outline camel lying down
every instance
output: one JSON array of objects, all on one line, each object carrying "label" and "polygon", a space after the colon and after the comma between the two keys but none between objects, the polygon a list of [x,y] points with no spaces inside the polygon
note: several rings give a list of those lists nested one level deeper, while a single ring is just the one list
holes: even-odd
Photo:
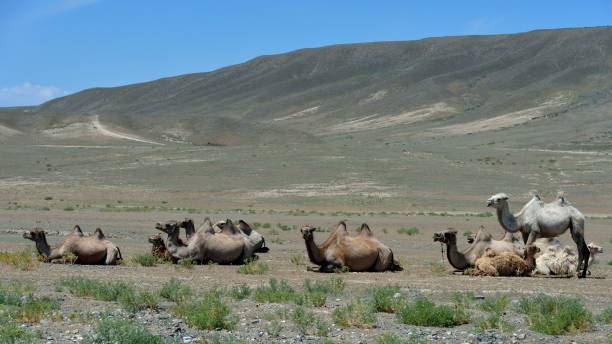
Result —
[{"label": "camel lying down", "polygon": [[525,251],[527,256],[528,257],[524,259],[514,252],[497,252],[490,248],[486,248],[484,255],[476,260],[475,265],[475,270],[474,275],[481,276],[529,276],[534,268],[535,266],[535,259],[534,257],[538,250],[538,248],[534,246],[528,246]]},{"label": "camel lying down", "polygon": [[75,264],[104,265],[114,265],[122,258],[120,250],[117,246],[110,241],[106,239],[100,228],[97,228],[93,235],[89,236],[85,236],[77,224],[71,234],[67,235],[55,248],[51,248],[47,242],[44,230],[37,228],[31,231],[26,231],[23,235],[24,238],[34,241],[39,254],[43,257],[46,262],[51,262],[65,257],[71,254],[76,257]]},{"label": "camel lying down", "polygon": [[[179,222],[175,221],[157,224],[155,228],[168,234],[167,247],[168,253],[176,260],[188,258],[198,263],[213,262],[219,264],[242,264],[249,259],[256,258],[255,253],[269,251],[262,236],[251,228],[247,223],[241,220],[237,228],[231,220],[221,221],[213,226],[211,220],[206,218],[203,225],[196,230],[191,219]],[[187,240],[183,245],[179,240],[180,228],[185,228],[187,235]],[[214,227],[218,227],[220,231],[216,231]]]},{"label": "camel lying down", "polygon": [[320,266],[318,272],[332,272],[338,269],[347,268],[351,271],[361,272],[362,271],[377,272],[390,271],[401,271],[402,268],[399,263],[395,261],[391,249],[376,239],[367,224],[362,224],[360,234],[353,237],[349,236],[344,222],[340,222],[335,231],[322,244],[318,245],[314,242],[313,232],[316,228],[309,226],[305,226],[301,230],[305,242],[308,255],[312,263]]}]

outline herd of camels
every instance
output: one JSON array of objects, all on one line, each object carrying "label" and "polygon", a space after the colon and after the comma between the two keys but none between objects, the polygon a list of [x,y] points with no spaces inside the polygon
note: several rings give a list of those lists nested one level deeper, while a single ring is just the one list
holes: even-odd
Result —
[{"label": "herd of camels", "polygon": [[[474,236],[468,238],[469,247],[461,252],[457,247],[457,233],[454,229],[434,233],[433,240],[446,246],[447,258],[452,267],[461,271],[470,271],[476,275],[497,276],[525,276],[535,274],[569,274],[575,271],[579,277],[586,277],[590,263],[589,258],[603,249],[595,244],[586,244],[584,236],[585,217],[560,194],[552,203],[544,203],[537,194],[515,215],[510,211],[507,194],[499,193],[487,199],[487,206],[495,209],[500,224],[506,232],[500,240],[493,239],[491,235],[482,229]],[[241,219],[236,225],[230,219],[213,223],[208,217],[197,230],[192,219],[159,223],[154,227],[168,236],[165,240],[158,234],[151,236],[152,253],[160,259],[175,263],[186,258],[198,263],[242,264],[256,258],[256,254],[268,252],[264,237]],[[341,270],[367,272],[401,271],[402,267],[394,258],[392,250],[376,238],[367,224],[363,224],[356,235],[350,236],[345,224],[342,220],[323,243],[317,244],[314,239],[315,226],[304,226],[301,230],[309,260],[318,267],[315,271],[330,272]],[[99,228],[91,236],[85,236],[78,225],[53,249],[48,244],[43,230],[35,229],[24,233],[23,237],[35,242],[38,252],[46,262],[57,261],[69,255],[75,256],[74,264],[88,264],[115,265],[122,257],[119,247],[107,239]],[[571,248],[562,245],[554,238],[564,233],[569,229],[577,248],[577,256]],[[181,228],[185,231],[185,238],[180,237]],[[520,232],[522,241],[513,235]]]}]

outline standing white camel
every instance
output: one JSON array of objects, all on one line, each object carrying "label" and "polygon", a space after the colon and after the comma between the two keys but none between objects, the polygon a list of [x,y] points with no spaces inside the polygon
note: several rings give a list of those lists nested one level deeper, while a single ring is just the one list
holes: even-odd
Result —
[{"label": "standing white camel", "polygon": [[[576,269],[578,273],[578,277],[586,277],[587,273],[588,263],[590,254],[584,238],[584,229],[585,219],[584,215],[560,196],[553,202],[545,204],[537,194],[515,215],[511,213],[508,203],[508,196],[504,193],[500,193],[490,197],[487,201],[487,206],[495,208],[499,222],[504,229],[511,233],[521,232],[526,246],[532,245],[537,238],[548,238],[560,236],[569,228],[572,238],[577,245],[578,257],[578,263]],[[582,273],[579,272],[582,267]]]}]

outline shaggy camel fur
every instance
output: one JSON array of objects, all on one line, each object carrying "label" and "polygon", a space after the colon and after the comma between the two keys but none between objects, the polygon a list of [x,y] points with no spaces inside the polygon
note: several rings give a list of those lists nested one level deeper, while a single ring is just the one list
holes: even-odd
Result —
[{"label": "shaggy camel fur", "polygon": [[497,252],[492,249],[488,248],[484,251],[484,255],[475,261],[475,266],[476,270],[475,275],[484,276],[524,276],[529,274],[529,266],[525,260],[514,252]]},{"label": "shaggy camel fur", "polygon": [[[543,238],[535,241],[534,245],[538,247],[539,253],[536,257],[536,267],[533,274],[548,275],[567,275],[571,273],[575,270],[578,260],[575,252],[573,248],[564,244],[555,238]],[[593,243],[589,243],[588,247],[590,252],[590,257],[588,267],[590,268],[594,261],[596,255],[603,252],[603,248]],[[590,274],[590,271],[586,272]]]},{"label": "shaggy camel fur", "polygon": [[515,215],[510,212],[507,194],[500,193],[490,197],[487,201],[487,206],[495,208],[497,212],[498,221],[505,230],[511,233],[521,232],[525,245],[531,245],[539,238],[548,238],[560,236],[569,229],[573,240],[576,244],[578,253],[578,262],[576,269],[580,278],[586,277],[590,253],[585,242],[584,233],[585,216],[574,207],[560,194],[555,201],[545,204],[538,195],[534,195],[532,199]]},{"label": "shaggy camel fur", "polygon": [[176,263],[178,260],[171,256],[167,249],[163,239],[162,239],[160,235],[156,234],[151,236],[150,236],[148,241],[152,244],[151,253],[153,256],[157,257],[159,261],[166,262],[171,262]]},{"label": "shaggy camel fur", "polygon": [[434,233],[433,240],[446,245],[447,251],[447,257],[450,264],[457,270],[464,270],[471,267],[474,267],[476,260],[482,256],[487,248],[491,248],[497,252],[513,252],[519,254],[523,254],[515,246],[512,240],[508,240],[505,235],[504,240],[496,240],[491,237],[493,236],[481,228],[476,235],[471,245],[463,251],[458,250],[456,237],[457,231],[452,229]]},{"label": "shaggy camel fur", "polygon": [[391,249],[376,239],[367,224],[362,224],[360,233],[356,236],[352,237],[348,236],[345,222],[340,222],[335,230],[322,244],[318,245],[314,242],[314,238],[313,233],[316,228],[309,226],[305,226],[301,230],[305,242],[308,255],[312,263],[320,266],[318,272],[332,272],[338,269],[345,267],[352,271],[368,271],[372,272],[395,271],[401,271],[402,267],[394,259]]},{"label": "shaggy camel fur", "polygon": [[118,247],[108,240],[106,240],[102,231],[98,228],[92,236],[84,236],[79,226],[75,226],[73,233],[66,236],[62,242],[51,250],[46,238],[45,232],[41,229],[35,229],[31,231],[26,231],[23,235],[24,238],[34,241],[39,254],[48,262],[59,259],[71,254],[77,257],[74,263],[81,264],[115,265],[119,259],[122,259],[120,251]]}]

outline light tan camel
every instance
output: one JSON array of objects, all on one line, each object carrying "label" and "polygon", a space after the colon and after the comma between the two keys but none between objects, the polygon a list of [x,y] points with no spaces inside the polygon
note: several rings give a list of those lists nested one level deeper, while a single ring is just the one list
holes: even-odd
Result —
[{"label": "light tan camel", "polygon": [[390,248],[383,244],[375,238],[367,224],[362,224],[360,234],[353,237],[348,236],[345,222],[340,222],[332,234],[322,244],[318,245],[314,242],[313,232],[316,228],[309,226],[305,226],[301,230],[305,242],[308,255],[312,263],[321,266],[317,271],[324,272],[332,272],[338,269],[345,267],[352,271],[369,271],[373,272],[394,271],[402,271],[401,266],[394,260],[393,253]]},{"label": "light tan camel", "polygon": [[23,235],[24,238],[34,241],[36,245],[38,252],[48,262],[62,258],[69,254],[76,256],[75,264],[110,265],[115,265],[119,259],[122,259],[120,249],[110,241],[105,239],[102,231],[98,228],[93,236],[84,236],[79,226],[76,226],[72,234],[67,235],[59,245],[51,249],[46,239],[45,232],[41,229],[35,229],[31,231],[26,231]]},{"label": "light tan camel", "polygon": [[481,228],[477,233],[471,245],[465,251],[460,251],[457,247],[457,238],[456,240],[457,231],[451,229],[444,231],[434,233],[433,240],[446,245],[447,257],[450,264],[457,270],[464,270],[474,266],[477,259],[484,255],[485,249],[490,248],[498,252],[513,252],[519,254],[523,252],[519,252],[511,239],[509,239],[504,236],[504,240],[496,240],[492,238],[492,235]]},{"label": "light tan camel", "polygon": [[525,259],[524,259],[514,252],[497,252],[491,248],[487,248],[484,253],[484,255],[475,261],[475,275],[482,276],[525,276],[530,273],[534,266],[533,252],[530,258],[531,262],[529,265]]},{"label": "light tan camel", "polygon": [[180,229],[184,222],[171,221],[164,224],[158,223],[155,228],[168,234],[168,242],[167,249],[174,258],[179,259],[191,258],[194,262],[205,263],[212,261],[219,264],[242,264],[247,259],[252,257],[254,252],[254,246],[248,244],[229,218],[223,225],[220,233],[215,233],[211,223],[210,219],[206,218],[204,223],[193,235],[188,241],[186,246],[182,245],[178,242],[178,237]]},{"label": "light tan camel", "polygon": [[497,213],[498,221],[505,230],[511,233],[521,232],[525,245],[532,245],[536,239],[556,237],[566,232],[569,227],[572,238],[576,244],[578,253],[578,263],[576,269],[580,278],[586,277],[590,253],[585,241],[584,232],[585,218],[583,214],[574,207],[560,194],[555,201],[545,204],[538,195],[534,195],[532,199],[515,215],[510,212],[508,201],[508,196],[503,192],[490,197],[487,201],[487,206],[495,208]]}]

